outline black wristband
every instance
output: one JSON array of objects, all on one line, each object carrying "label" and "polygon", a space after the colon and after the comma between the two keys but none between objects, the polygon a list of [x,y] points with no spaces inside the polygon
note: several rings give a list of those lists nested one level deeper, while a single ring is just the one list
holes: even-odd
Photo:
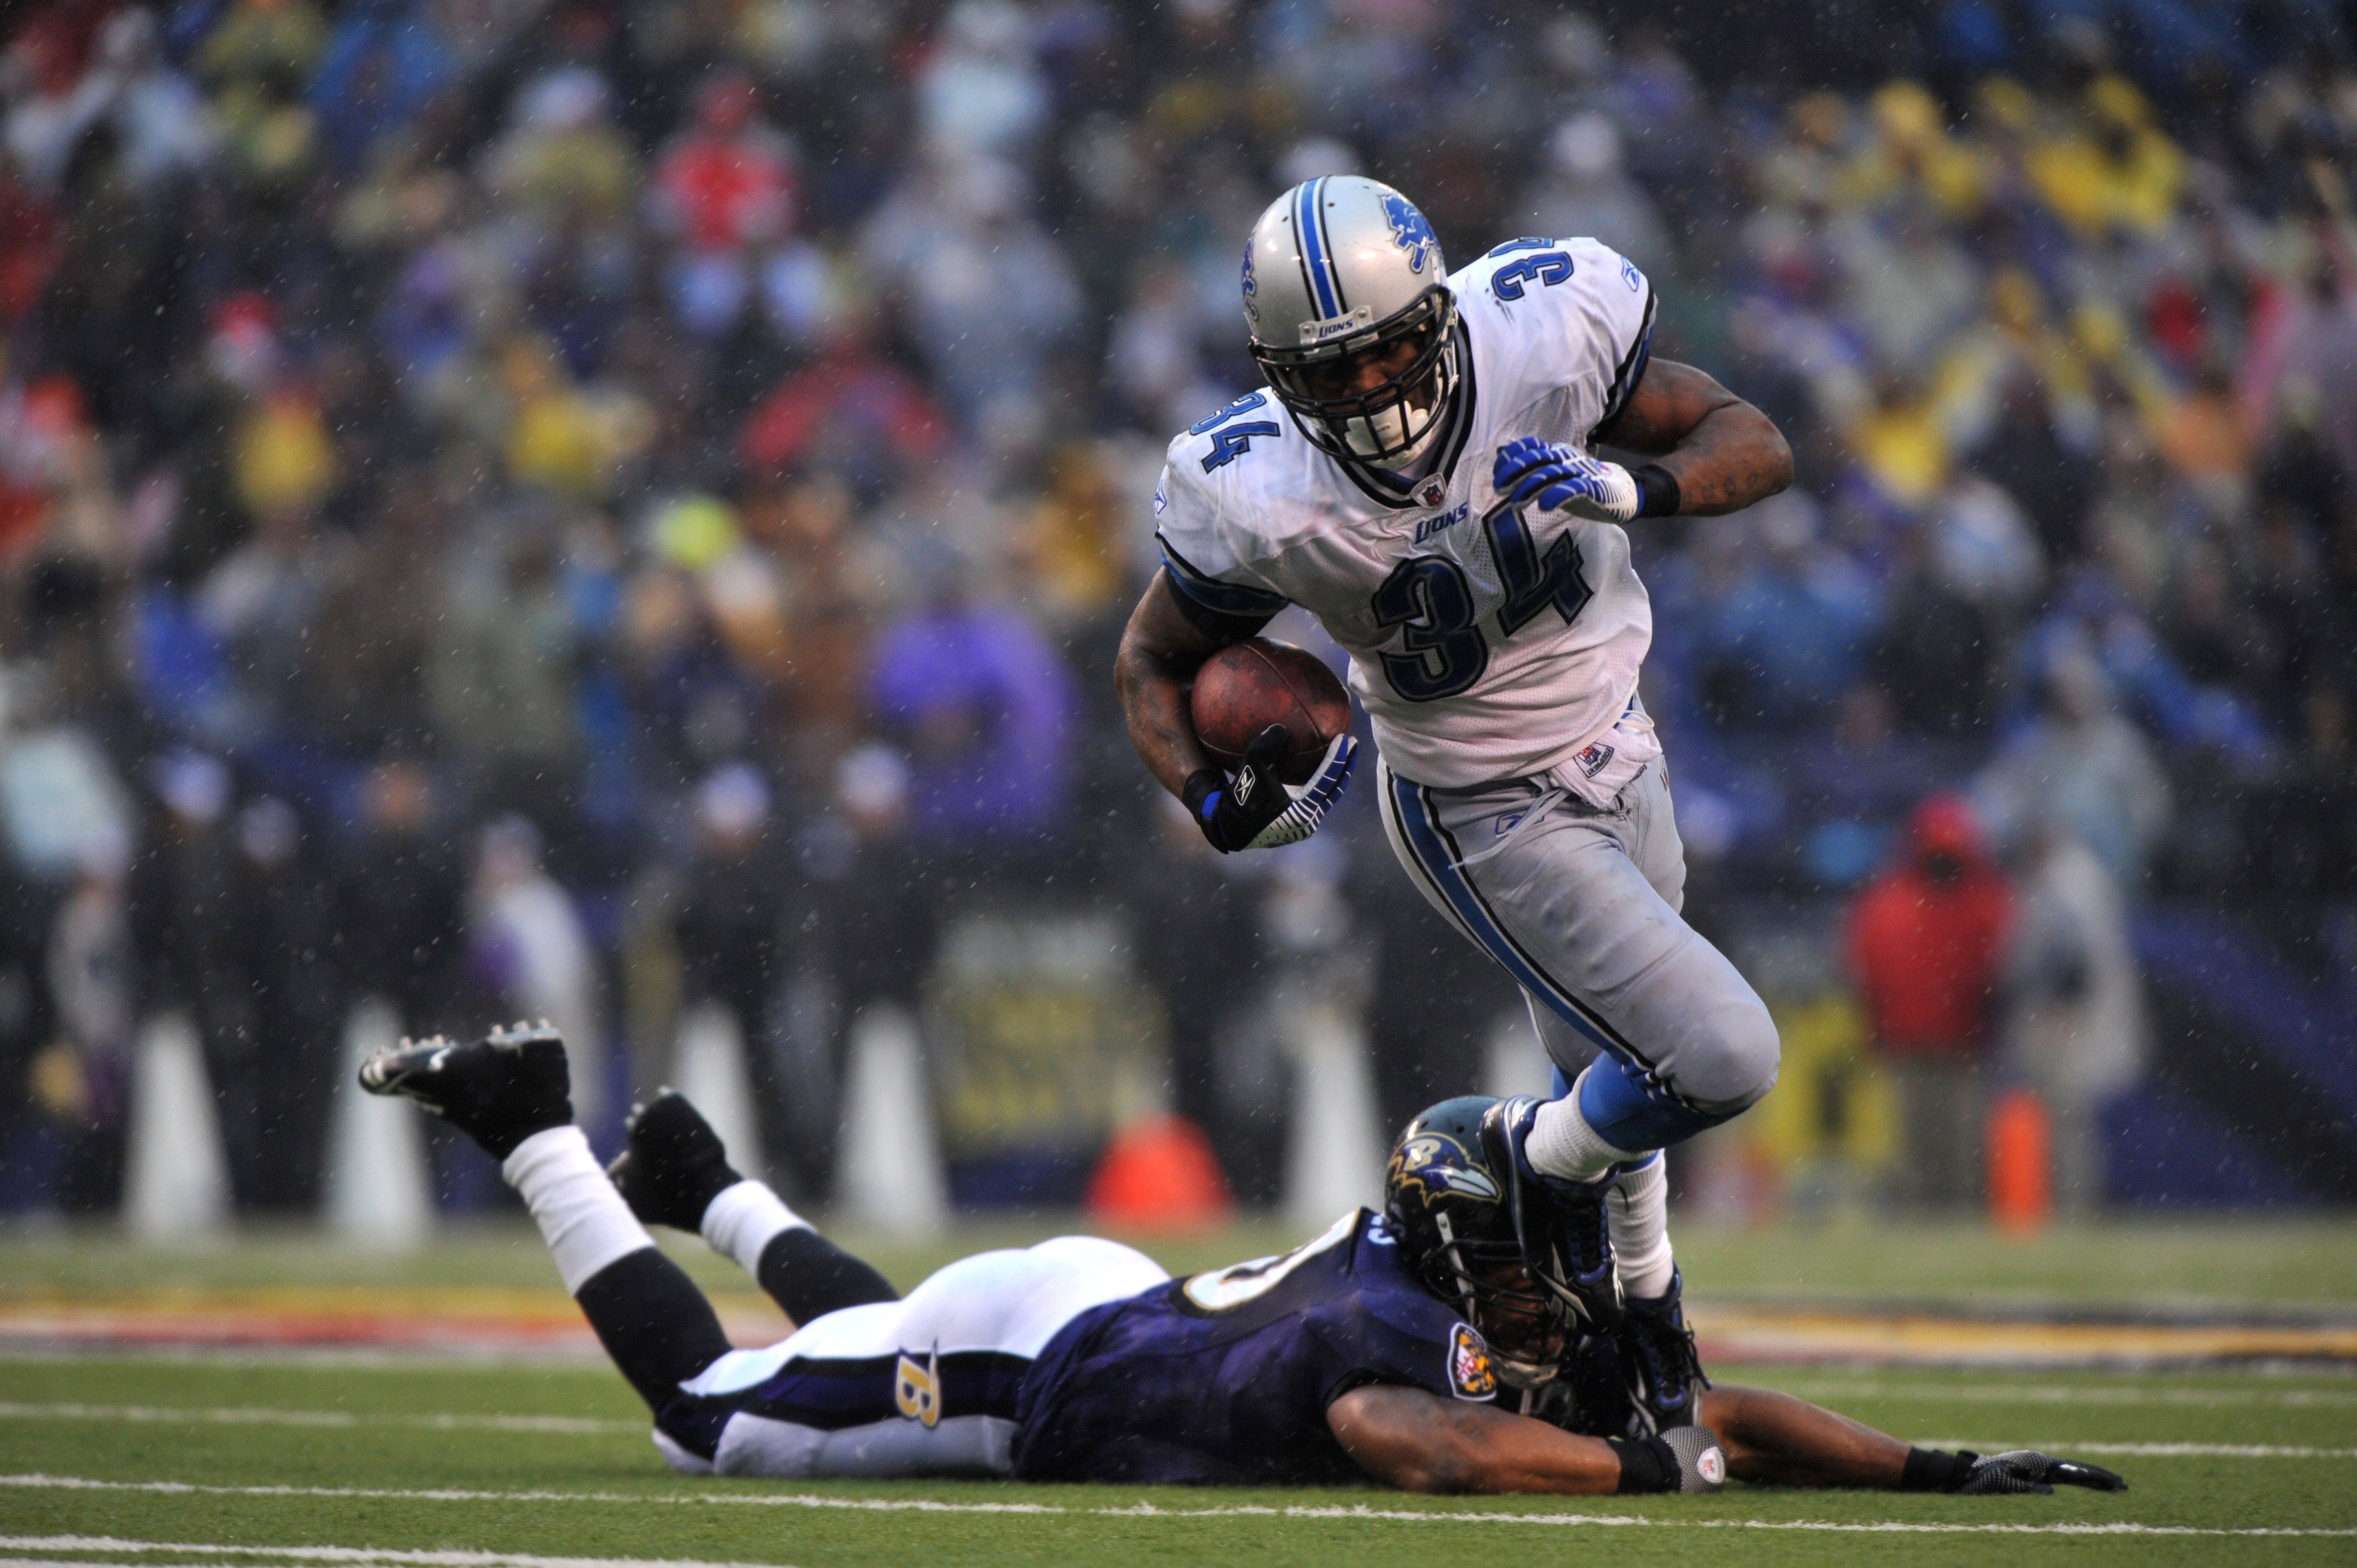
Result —
[{"label": "black wristband", "polygon": [[1660,465],[1648,463],[1631,471],[1640,489],[1639,516],[1649,517],[1675,515],[1680,510],[1682,502],[1680,488],[1676,478]]},{"label": "black wristband", "polygon": [[1682,1475],[1676,1456],[1665,1442],[1657,1436],[1633,1442],[1619,1439],[1605,1439],[1620,1461],[1620,1476],[1616,1495],[1641,1495],[1679,1491]]},{"label": "black wristband", "polygon": [[1953,1454],[1933,1448],[1910,1447],[1898,1489],[1908,1492],[1955,1492],[1964,1485],[1978,1455],[1968,1453]]}]

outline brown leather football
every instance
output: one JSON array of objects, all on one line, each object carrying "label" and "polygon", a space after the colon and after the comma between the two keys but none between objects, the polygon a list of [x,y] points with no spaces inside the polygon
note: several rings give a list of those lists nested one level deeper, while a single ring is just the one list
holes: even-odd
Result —
[{"label": "brown leather football", "polygon": [[1189,702],[1197,738],[1222,768],[1234,768],[1249,743],[1271,724],[1286,725],[1289,745],[1280,766],[1281,778],[1291,784],[1307,782],[1330,742],[1348,729],[1351,718],[1349,695],[1343,684],[1321,660],[1297,646],[1256,637],[1222,650],[1204,662],[1195,677]]}]

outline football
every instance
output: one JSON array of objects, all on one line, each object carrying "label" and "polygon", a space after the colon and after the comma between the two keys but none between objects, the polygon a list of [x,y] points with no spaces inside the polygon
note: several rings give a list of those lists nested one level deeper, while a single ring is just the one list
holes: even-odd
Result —
[{"label": "football", "polygon": [[1344,685],[1322,661],[1300,647],[1263,638],[1254,638],[1222,649],[1201,665],[1191,688],[1190,711],[1198,738],[1213,759],[1224,768],[1235,768],[1250,741],[1271,725],[1286,725],[1290,744],[1280,764],[1281,777],[1295,785],[1308,780],[1329,745],[1350,726],[1350,700]]}]

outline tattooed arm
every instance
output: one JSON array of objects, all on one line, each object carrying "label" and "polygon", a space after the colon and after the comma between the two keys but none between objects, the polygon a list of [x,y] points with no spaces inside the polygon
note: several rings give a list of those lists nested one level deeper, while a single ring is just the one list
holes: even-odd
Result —
[{"label": "tattooed arm", "polygon": [[1127,622],[1116,659],[1115,677],[1133,746],[1152,774],[1174,796],[1183,796],[1187,778],[1211,764],[1195,735],[1189,710],[1188,684],[1204,660],[1222,647],[1256,633],[1262,622],[1219,617],[1183,599],[1165,571],[1157,572]]},{"label": "tattooed arm", "polygon": [[1597,440],[1651,456],[1676,480],[1680,513],[1713,515],[1741,510],[1785,489],[1792,479],[1792,456],[1784,437],[1760,410],[1727,391],[1706,372],[1682,363],[1655,359],[1617,417],[1597,432]]}]

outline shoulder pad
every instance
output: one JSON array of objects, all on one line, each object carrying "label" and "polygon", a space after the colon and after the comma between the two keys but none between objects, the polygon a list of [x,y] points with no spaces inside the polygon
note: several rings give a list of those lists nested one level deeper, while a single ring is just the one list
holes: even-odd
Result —
[{"label": "shoulder pad", "polygon": [[1172,440],[1167,457],[1172,469],[1206,477],[1217,475],[1250,455],[1262,443],[1284,441],[1294,435],[1283,407],[1265,387],[1247,393],[1219,409]]}]

